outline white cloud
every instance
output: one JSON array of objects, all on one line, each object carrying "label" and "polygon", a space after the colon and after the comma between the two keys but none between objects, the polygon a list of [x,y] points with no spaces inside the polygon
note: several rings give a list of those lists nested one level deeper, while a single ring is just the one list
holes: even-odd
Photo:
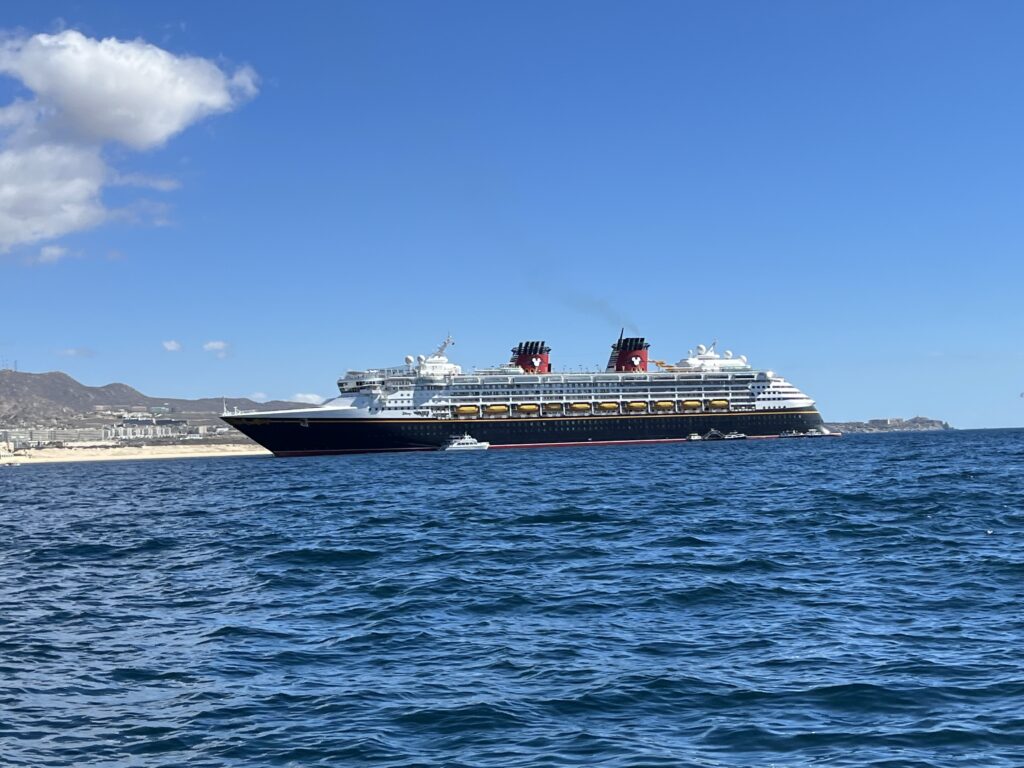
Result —
[{"label": "white cloud", "polygon": [[230,76],[211,61],[196,57],[178,56],[140,39],[128,41],[89,38],[72,29],[53,35],[41,34],[25,39],[13,38],[0,45],[0,70],[15,77],[34,93],[40,110],[49,113],[50,129],[67,131],[77,138],[96,143],[115,141],[139,150],[157,147],[206,115],[228,111],[257,92],[255,72],[245,66]]},{"label": "white cloud", "polygon": [[209,352],[215,353],[218,358],[222,359],[227,357],[230,347],[230,343],[220,340],[211,340],[203,344],[203,350]]},{"label": "white cloud", "polygon": [[309,393],[295,393],[290,399],[294,402],[305,403],[317,405],[321,404],[323,402],[323,398],[317,394]]},{"label": "white cloud", "polygon": [[264,392],[258,391],[252,393],[248,395],[248,399],[258,402],[264,402],[268,400],[269,396]]},{"label": "white cloud", "polygon": [[87,358],[95,357],[95,353],[92,349],[81,347],[79,348],[66,348],[58,351],[57,354],[64,357]]},{"label": "white cloud", "polygon": [[182,345],[179,341],[175,340],[167,340],[162,342],[162,345],[165,350],[169,352],[178,352],[182,350]]},{"label": "white cloud", "polygon": [[181,183],[177,180],[172,178],[160,177],[153,177],[142,174],[132,173],[126,174],[117,174],[112,176],[109,180],[109,184],[117,186],[122,186],[153,189],[159,191],[171,191],[181,188]]},{"label": "white cloud", "polygon": [[145,225],[157,227],[170,226],[172,222],[170,216],[171,207],[167,204],[159,201],[144,199],[139,199],[115,211],[109,212],[108,219],[115,219],[137,225]]},{"label": "white cloud", "polygon": [[68,254],[68,250],[64,247],[53,245],[42,247],[36,259],[37,263],[53,263],[59,260]]},{"label": "white cloud", "polygon": [[38,113],[38,107],[32,102],[26,101],[22,99],[18,99],[4,107],[0,107],[0,128],[14,128],[31,125],[37,117]]},{"label": "white cloud", "polygon": [[111,216],[100,199],[103,186],[113,184],[168,191],[178,187],[176,180],[112,171],[100,153],[105,144],[117,143],[139,151],[158,147],[197,121],[209,115],[230,111],[257,92],[257,75],[247,66],[228,73],[210,60],[192,56],[178,56],[142,40],[93,39],[71,29],[56,34],[0,38],[0,73],[16,78],[35,95],[31,100],[19,99],[0,108],[0,252],[22,244],[46,240],[97,225]]},{"label": "white cloud", "polygon": [[0,251],[8,250],[13,245],[36,242],[94,226],[102,221],[107,215],[99,196],[106,170],[97,150],[72,146],[40,145],[0,151]]}]

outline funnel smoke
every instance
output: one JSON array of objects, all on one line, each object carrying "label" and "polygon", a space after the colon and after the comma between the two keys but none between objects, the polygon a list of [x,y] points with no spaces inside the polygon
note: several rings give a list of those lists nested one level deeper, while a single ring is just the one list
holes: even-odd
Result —
[{"label": "funnel smoke", "polygon": [[599,319],[616,328],[623,328],[627,331],[634,333],[639,333],[639,329],[635,322],[617,309],[607,300],[599,297],[576,294],[568,294],[559,297],[560,302],[565,306],[586,316]]}]

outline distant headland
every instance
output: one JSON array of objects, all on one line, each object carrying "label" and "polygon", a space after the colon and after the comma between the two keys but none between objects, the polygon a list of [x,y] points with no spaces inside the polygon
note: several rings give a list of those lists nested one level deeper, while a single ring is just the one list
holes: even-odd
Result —
[{"label": "distant headland", "polygon": [[896,418],[874,419],[866,421],[840,422],[830,422],[826,424],[828,429],[848,434],[856,433],[911,432],[940,431],[954,429],[947,422],[922,416],[916,416],[908,419]]}]

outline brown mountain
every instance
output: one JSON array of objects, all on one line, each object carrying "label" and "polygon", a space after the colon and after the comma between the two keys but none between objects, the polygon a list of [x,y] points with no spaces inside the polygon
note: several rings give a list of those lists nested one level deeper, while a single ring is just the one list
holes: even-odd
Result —
[{"label": "brown mountain", "polygon": [[177,398],[148,397],[126,384],[114,383],[98,387],[85,386],[63,372],[27,373],[0,369],[0,426],[30,426],[65,422],[71,418],[93,413],[96,406],[116,407],[155,406],[166,406],[178,413],[195,413],[220,414],[225,403],[229,409],[282,409],[302,407],[302,404],[283,401],[259,403],[247,398],[207,398],[192,400]]}]

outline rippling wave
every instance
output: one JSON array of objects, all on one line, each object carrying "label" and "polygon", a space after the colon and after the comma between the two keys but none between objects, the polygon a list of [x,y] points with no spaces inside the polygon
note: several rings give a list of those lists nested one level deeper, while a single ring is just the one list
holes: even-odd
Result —
[{"label": "rippling wave", "polygon": [[1024,766],[1024,431],[1009,430],[806,440],[308,459],[224,459],[52,465],[0,470],[0,763],[13,766],[342,765],[405,766]]}]

